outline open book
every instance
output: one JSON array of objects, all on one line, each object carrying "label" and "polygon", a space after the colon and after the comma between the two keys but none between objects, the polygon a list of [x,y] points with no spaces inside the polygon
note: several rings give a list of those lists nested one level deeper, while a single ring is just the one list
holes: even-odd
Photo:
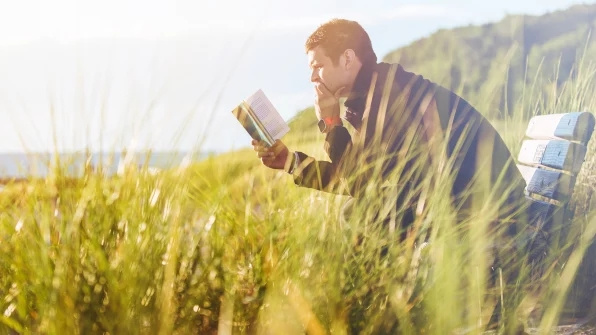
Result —
[{"label": "open book", "polygon": [[267,97],[265,95],[262,90],[258,91],[238,105],[232,112],[251,137],[257,140],[263,141],[270,146],[278,139],[280,139],[290,130],[289,127]]}]

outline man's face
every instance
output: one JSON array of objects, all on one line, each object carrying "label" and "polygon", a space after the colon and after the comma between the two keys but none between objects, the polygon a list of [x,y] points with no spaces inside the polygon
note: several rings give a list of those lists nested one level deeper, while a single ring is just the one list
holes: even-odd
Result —
[{"label": "man's face", "polygon": [[[307,52],[309,64],[311,71],[311,81],[316,85],[324,85],[330,92],[334,94],[341,88],[349,89],[351,85],[349,72],[344,64],[343,55],[340,55],[339,60],[335,65],[330,56],[327,56],[324,50],[320,45]],[[341,93],[350,93],[345,90]]]}]

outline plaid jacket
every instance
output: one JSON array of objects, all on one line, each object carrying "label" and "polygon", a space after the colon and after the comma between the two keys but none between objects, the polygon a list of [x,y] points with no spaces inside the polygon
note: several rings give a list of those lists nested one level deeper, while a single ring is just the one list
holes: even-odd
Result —
[{"label": "plaid jacket", "polygon": [[346,108],[345,119],[352,129],[341,126],[335,127],[326,135],[325,148],[330,161],[319,161],[299,151],[299,165],[294,174],[294,182],[298,185],[335,193],[346,194],[359,198],[367,190],[379,191],[384,188],[393,189],[396,194],[394,201],[401,203],[405,201],[415,207],[424,188],[422,184],[432,179],[426,178],[429,173],[437,177],[441,174],[450,174],[453,182],[451,194],[458,209],[470,208],[472,201],[486,202],[497,196],[505,196],[509,199],[504,203],[517,205],[522,203],[525,184],[510,152],[497,132],[489,122],[466,101],[449,90],[403,68],[396,64],[378,63],[363,66],[356,78],[352,91],[344,104]]}]

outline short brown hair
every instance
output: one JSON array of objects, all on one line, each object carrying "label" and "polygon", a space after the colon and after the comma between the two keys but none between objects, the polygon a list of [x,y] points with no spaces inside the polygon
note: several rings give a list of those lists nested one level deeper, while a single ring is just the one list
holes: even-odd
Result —
[{"label": "short brown hair", "polygon": [[360,24],[355,21],[340,19],[333,19],[321,25],[310,35],[305,44],[306,53],[320,45],[325,51],[327,56],[331,58],[335,65],[339,59],[339,56],[347,49],[352,49],[363,64],[370,63],[376,63],[377,59],[376,55],[372,47],[371,41],[367,33]]}]

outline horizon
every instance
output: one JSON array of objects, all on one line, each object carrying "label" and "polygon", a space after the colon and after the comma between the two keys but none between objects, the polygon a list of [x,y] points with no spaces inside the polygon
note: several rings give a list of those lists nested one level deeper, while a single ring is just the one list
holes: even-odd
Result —
[{"label": "horizon", "polygon": [[56,162],[66,168],[65,174],[78,176],[83,175],[87,166],[97,169],[99,168],[107,174],[116,174],[126,166],[135,165],[139,167],[146,166],[150,169],[167,169],[182,166],[186,166],[194,162],[199,162],[215,154],[210,152],[173,151],[144,151],[128,152],[124,151],[112,152],[90,152],[78,151],[76,152],[54,152],[0,153],[0,179],[4,181],[8,179],[21,179],[33,177],[46,177]]},{"label": "horizon", "polygon": [[[312,92],[302,43],[311,31],[329,18],[339,16],[358,20],[369,33],[379,60],[391,51],[432,34],[438,30],[496,22],[508,15],[541,15],[580,4],[595,4],[575,1],[544,1],[539,6],[525,1],[508,1],[482,6],[463,0],[446,3],[430,1],[394,5],[380,1],[367,4],[366,10],[342,7],[338,1],[322,2],[315,14],[310,3],[294,4],[292,9],[266,1],[250,4],[229,0],[228,5],[239,5],[234,12],[222,6],[203,6],[182,1],[177,4],[189,7],[188,12],[157,1],[147,4],[129,0],[117,13],[118,1],[110,1],[103,8],[76,4],[77,10],[59,14],[60,5],[50,8],[47,17],[65,18],[60,24],[43,19],[36,30],[20,23],[27,12],[26,2],[13,5],[21,15],[0,14],[3,26],[15,25],[0,34],[0,74],[0,107],[3,117],[0,128],[5,139],[0,145],[0,153],[23,153],[29,151],[103,151],[127,149],[131,151],[189,151],[224,152],[250,146],[250,140],[229,112],[235,105],[258,89],[262,89],[287,121],[301,110],[312,105]],[[102,24],[102,18],[112,18],[111,25]],[[20,33],[5,33],[20,29]],[[58,135],[52,136],[52,127]]]}]

